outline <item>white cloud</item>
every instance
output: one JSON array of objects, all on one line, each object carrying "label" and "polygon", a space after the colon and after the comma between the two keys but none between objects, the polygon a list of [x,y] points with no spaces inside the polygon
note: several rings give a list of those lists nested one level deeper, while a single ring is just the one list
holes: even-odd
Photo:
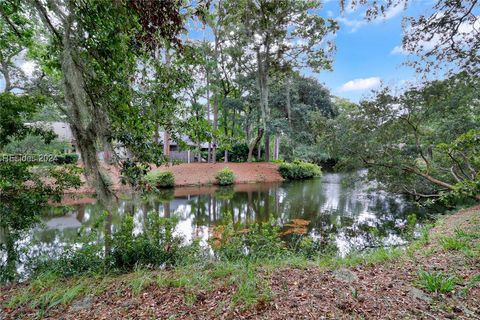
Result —
[{"label": "white cloud", "polygon": [[[380,13],[376,18],[370,21],[370,23],[376,23],[383,22],[393,18],[400,14],[405,8],[405,2],[404,0],[395,5],[390,7],[384,14]],[[357,18],[337,17],[337,20],[345,25],[350,28],[349,32],[355,32],[362,27],[368,23],[365,17],[365,12],[358,15]],[[353,14],[356,9],[351,7],[351,3],[349,1],[349,5],[347,5],[345,10],[347,14]]]},{"label": "white cloud", "polygon": [[397,45],[399,46],[395,46],[391,51],[390,54],[394,54],[392,55],[398,54],[407,55],[409,54],[406,50],[405,51],[401,45]]},{"label": "white cloud", "polygon": [[400,3],[395,6],[390,7],[385,13],[385,14],[380,16],[380,19],[384,20],[388,20],[395,17],[399,14],[405,9],[405,5],[404,1],[401,1]]},{"label": "white cloud", "polygon": [[381,84],[381,79],[378,77],[371,77],[367,78],[360,78],[352,80],[349,81],[343,84],[340,89],[341,92],[354,91],[364,90],[371,89],[377,87]]},{"label": "white cloud", "polygon": [[338,16],[337,21],[342,23],[348,27],[350,27],[349,33],[350,32],[355,32],[367,23],[367,21],[366,20],[350,19],[343,17],[339,17]]}]

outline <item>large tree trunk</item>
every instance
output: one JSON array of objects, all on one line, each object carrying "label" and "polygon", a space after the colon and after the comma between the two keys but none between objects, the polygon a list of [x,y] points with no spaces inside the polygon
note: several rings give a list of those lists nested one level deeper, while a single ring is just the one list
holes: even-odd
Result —
[{"label": "large tree trunk", "polygon": [[291,82],[290,75],[291,74],[287,75],[285,86],[286,94],[286,106],[287,116],[290,129],[291,127],[292,123],[291,108]]},{"label": "large tree trunk", "polygon": [[166,129],[164,132],[163,143],[164,153],[165,157],[169,158],[170,156],[170,135],[168,131]]},{"label": "large tree trunk", "polygon": [[265,138],[265,161],[270,161],[270,154],[269,150],[270,144],[269,133],[267,123],[269,120],[270,112],[269,107],[268,76],[268,48],[265,54],[260,53],[260,48],[256,48],[257,65],[258,85],[260,96],[260,106],[262,118],[262,127],[264,132]]},{"label": "large tree trunk", "polygon": [[253,155],[253,151],[258,145],[259,147],[259,142],[261,141],[263,134],[263,129],[259,127],[258,132],[256,138],[251,141],[249,145],[249,150],[248,155],[247,162],[252,162]]},{"label": "large tree trunk", "polygon": [[[206,77],[206,82],[207,82],[206,86],[207,114],[208,123],[210,124],[210,113],[211,109],[210,104],[210,84],[209,69],[206,65],[205,67]],[[212,158],[212,144],[209,138],[208,143],[207,162],[208,163],[210,163]]]},{"label": "large tree trunk", "polygon": [[110,188],[111,178],[102,168],[98,156],[97,144],[109,144],[109,121],[108,117],[92,96],[84,77],[85,72],[82,68],[81,57],[75,46],[75,29],[73,21],[73,13],[65,17],[55,5],[51,9],[56,12],[58,17],[62,17],[61,22],[63,27],[62,31],[55,29],[44,6],[40,1],[36,0],[34,4],[45,26],[57,40],[60,46],[61,66],[63,77],[64,94],[66,115],[83,162],[85,174],[95,189],[98,201],[108,213],[105,228],[105,258],[109,257],[110,251],[109,232],[111,228],[111,223],[114,194]]},{"label": "large tree trunk", "polygon": [[268,133],[268,131],[264,138],[265,142],[265,161],[268,162],[270,161],[270,137]]},{"label": "large tree trunk", "polygon": [[275,136],[274,139],[274,160],[278,160],[279,158],[279,152],[280,142],[280,138],[277,136]]},{"label": "large tree trunk", "polygon": [[213,143],[212,158],[212,162],[215,163],[216,163],[217,143],[217,138],[218,120],[218,98],[215,98],[214,100],[213,111],[213,132],[214,130],[213,139]]},{"label": "large tree trunk", "polygon": [[[168,160],[170,163],[170,137],[169,128],[167,127],[165,128],[164,129],[164,155]],[[165,50],[165,65],[168,70],[171,66],[171,57],[168,46]]]}]

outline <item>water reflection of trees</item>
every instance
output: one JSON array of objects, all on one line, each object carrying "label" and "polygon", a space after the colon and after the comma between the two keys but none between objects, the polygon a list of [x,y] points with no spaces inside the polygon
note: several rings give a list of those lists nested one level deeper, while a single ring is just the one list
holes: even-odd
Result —
[{"label": "water reflection of trees", "polygon": [[[209,226],[224,223],[230,218],[235,225],[247,225],[256,221],[267,221],[271,215],[282,225],[296,218],[309,220],[308,233],[324,241],[334,241],[340,237],[345,241],[359,242],[369,244],[379,238],[396,237],[403,238],[403,225],[408,214],[419,211],[413,205],[399,197],[380,192],[368,194],[365,187],[357,183],[344,183],[343,175],[331,174],[322,179],[271,185],[245,185],[223,188],[210,187],[188,190],[184,192],[177,190],[166,190],[160,193],[140,196],[136,195],[119,200],[117,213],[112,217],[110,230],[115,231],[125,215],[132,215],[140,233],[148,214],[157,214],[164,217],[178,217],[180,221],[189,221],[192,234],[197,234]],[[91,225],[102,211],[96,204],[79,205],[72,213],[85,226]],[[35,233],[42,236],[45,242],[75,241],[75,232],[71,232],[68,227],[61,229],[51,229]]]}]

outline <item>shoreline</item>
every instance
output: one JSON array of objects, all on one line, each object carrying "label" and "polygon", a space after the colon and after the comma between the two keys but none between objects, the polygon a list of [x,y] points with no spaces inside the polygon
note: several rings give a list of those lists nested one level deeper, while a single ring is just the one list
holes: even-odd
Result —
[{"label": "shoreline", "polygon": [[[265,183],[279,183],[285,181],[278,172],[278,164],[267,162],[237,163],[230,162],[226,163],[193,163],[187,164],[165,165],[157,167],[153,167],[151,171],[169,171],[173,173],[175,178],[175,183],[174,187],[195,187],[216,186],[215,174],[219,171],[225,168],[230,168],[234,173],[236,178],[234,185]],[[119,167],[113,166],[105,166],[104,167],[112,179],[112,191],[117,192],[130,191],[129,187],[121,183]],[[65,195],[80,194],[95,194],[94,188],[88,185],[85,176],[82,175],[81,179],[84,185],[77,189],[69,189],[65,191]]]},{"label": "shoreline", "polygon": [[[286,257],[280,261],[261,260],[249,266],[250,273],[254,272],[254,284],[247,293],[240,290],[241,286],[249,284],[244,264],[210,265],[203,269],[196,266],[180,266],[166,270],[155,270],[143,269],[125,274],[93,277],[81,276],[51,281],[43,287],[38,287],[34,283],[14,284],[1,288],[0,305],[4,313],[3,319],[34,318],[43,310],[49,319],[89,319],[125,318],[146,319],[157,318],[204,319],[274,319],[297,318],[302,314],[302,319],[357,318],[380,319],[415,318],[430,319],[444,318],[467,319],[480,318],[480,204],[438,219],[432,228],[404,249],[379,249],[343,258],[327,257],[312,260],[300,261]],[[456,279],[452,288],[445,292],[422,285],[422,273],[431,276],[438,276],[440,280]],[[58,304],[55,296],[65,291],[76,293]],[[36,307],[31,306],[32,301],[37,301]]]}]

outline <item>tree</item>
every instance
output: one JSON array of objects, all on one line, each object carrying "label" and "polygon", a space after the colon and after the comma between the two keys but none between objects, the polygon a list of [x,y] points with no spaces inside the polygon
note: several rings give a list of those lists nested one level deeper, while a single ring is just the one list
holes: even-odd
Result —
[{"label": "tree", "polygon": [[[453,1],[447,0],[436,0],[431,12],[417,17],[408,17],[404,18],[403,50],[408,53],[415,54],[418,59],[409,62],[420,72],[426,72],[442,70],[455,73],[462,71],[474,75],[480,71],[480,37],[479,16],[480,2],[476,0]],[[390,0],[383,2],[367,0],[354,0],[349,2],[352,8],[367,6],[366,18],[372,20],[384,14],[389,8],[400,6],[408,7],[412,0]],[[340,0],[341,7],[345,8],[345,0]]]},{"label": "tree", "polygon": [[[287,69],[295,67],[309,67],[315,71],[331,68],[329,55],[334,49],[333,43],[326,41],[326,37],[337,29],[337,24],[333,19],[325,20],[313,11],[320,7],[320,1],[295,1],[291,0],[277,1],[258,1],[244,0],[242,1],[224,1],[226,15],[223,23],[228,27],[226,34],[229,40],[238,51],[242,52],[241,60],[241,67],[245,70],[255,71],[257,77],[259,98],[259,109],[261,113],[261,127],[256,137],[250,141],[248,161],[252,161],[253,149],[265,134],[265,160],[269,162],[270,136],[270,129],[269,125],[271,114],[269,103],[269,83],[272,72],[276,69]],[[253,65],[247,61],[254,61]]]},{"label": "tree", "polygon": [[[18,241],[28,229],[40,221],[40,214],[50,201],[59,201],[65,189],[80,186],[80,180],[78,174],[78,169],[73,166],[52,166],[51,164],[39,162],[39,159],[24,160],[3,155],[0,161],[0,231],[4,239],[0,245],[0,250],[6,252],[6,262],[0,264],[0,282],[12,280],[16,277],[16,268],[19,257],[16,247]],[[34,115],[41,105],[42,99],[24,95],[18,96],[8,92],[2,92],[0,96],[0,153],[10,141],[24,137],[28,134],[41,137],[45,143],[49,143],[55,136],[52,132],[26,126],[25,121]]]},{"label": "tree", "polygon": [[[339,116],[336,123],[327,128],[318,138],[324,141],[331,140],[330,144],[335,146],[336,154],[345,163],[352,166],[366,166],[369,170],[369,176],[393,191],[411,194],[419,198],[436,198],[450,194],[467,195],[479,199],[478,181],[480,169],[478,161],[479,151],[475,144],[478,139],[480,106],[478,92],[478,78],[471,78],[465,72],[441,81],[432,81],[421,86],[408,89],[401,96],[394,96],[386,89],[382,90],[371,100],[362,101],[359,106],[351,106],[346,112],[345,116]],[[466,185],[472,187],[467,191]],[[346,129],[335,130],[339,127]]]},{"label": "tree", "polygon": [[[141,99],[134,99],[139,96],[135,86],[138,79],[138,63],[165,42],[175,49],[181,45],[179,34],[183,29],[183,17],[180,13],[180,4],[176,2],[158,2],[135,0],[110,2],[106,1],[43,1],[32,0],[24,3],[11,0],[2,5],[2,21],[15,30],[19,28],[19,23],[13,18],[14,14],[27,19],[38,19],[37,30],[43,37],[35,37],[35,47],[43,47],[43,52],[36,52],[35,58],[45,76],[50,78],[55,89],[64,100],[62,110],[68,119],[84,164],[86,173],[95,187],[100,198],[107,204],[112,195],[109,185],[109,178],[103,170],[97,156],[99,146],[113,151],[113,142],[125,148],[132,154],[135,161],[149,161],[161,159],[161,151],[150,141],[157,128],[145,104],[137,104]],[[124,167],[128,171],[137,167],[128,161]],[[25,46],[35,52],[34,46]],[[172,87],[168,86],[165,91],[172,91]],[[14,10],[7,11],[11,6]]]},{"label": "tree", "polygon": [[285,160],[289,160],[300,159],[313,162],[320,163],[328,158],[325,151],[320,148],[316,143],[314,132],[316,127],[333,118],[337,115],[336,107],[332,101],[330,92],[321,84],[316,79],[302,76],[298,73],[294,73],[288,76],[289,91],[285,90],[285,77],[279,77],[272,80],[272,95],[271,103],[272,107],[272,132],[279,136],[283,137],[282,148],[280,153]]}]

